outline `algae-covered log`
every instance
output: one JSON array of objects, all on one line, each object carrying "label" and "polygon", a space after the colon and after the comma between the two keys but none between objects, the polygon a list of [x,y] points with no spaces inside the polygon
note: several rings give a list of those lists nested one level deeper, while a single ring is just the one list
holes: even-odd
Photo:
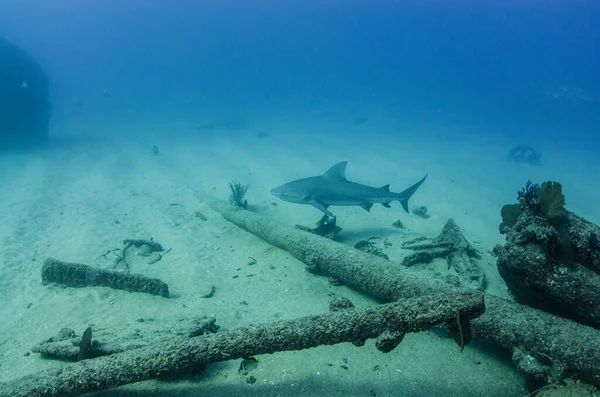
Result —
[{"label": "algae-covered log", "polygon": [[104,270],[95,268],[81,264],[69,263],[50,258],[45,260],[42,270],[42,280],[43,284],[54,283],[70,287],[81,288],[79,287],[101,286],[124,290],[131,292],[140,292],[167,297],[169,296],[168,285],[159,279],[153,278],[149,278],[143,275]]},{"label": "algae-covered log", "polygon": [[483,293],[452,293],[448,294],[437,294],[359,310],[342,310],[329,314],[311,316],[288,321],[283,321],[190,338],[180,338],[161,344],[67,365],[58,370],[48,370],[0,384],[0,397],[62,397],[75,396],[169,374],[191,372],[209,363],[283,351],[300,350],[318,346],[349,342],[361,345],[366,339],[375,338],[383,334],[419,332],[452,321],[457,317],[471,319],[481,315],[485,311]]},{"label": "algae-covered log", "polygon": [[[219,328],[214,317],[194,317],[177,320],[172,326],[161,329],[154,329],[150,332],[143,332],[143,326],[138,325],[133,332],[127,333],[120,329],[119,335],[108,340],[91,340],[91,331],[86,340],[90,343],[85,349],[89,358],[93,358],[121,353],[130,350],[154,345],[158,342],[163,343],[175,335],[193,337],[217,332]],[[36,343],[32,348],[32,352],[42,354],[45,359],[77,360],[82,350],[82,342],[86,336],[77,335],[73,329],[63,327],[56,335]]]},{"label": "algae-covered log", "polygon": [[569,376],[600,387],[600,332],[594,328],[538,310],[491,296],[486,294],[486,314],[471,322],[476,336],[493,342],[511,351],[513,361],[520,371],[546,383],[558,382]]},{"label": "algae-covered log", "polygon": [[399,265],[379,257],[314,234],[270,220],[258,214],[212,198],[203,198],[212,209],[222,214],[223,217],[239,227],[257,236],[270,244],[286,251],[307,265],[310,271],[327,275],[342,280],[345,284],[358,288],[386,301],[392,301],[399,298],[412,297],[456,288],[445,280],[433,279],[428,275]]},{"label": "algae-covered log", "polygon": [[[538,368],[537,372],[532,370],[526,371],[521,364],[518,368],[545,381],[559,380],[567,376],[574,375],[595,385],[600,385],[600,332],[590,327],[490,295],[486,295],[487,308],[485,314],[472,323],[475,336],[488,340],[512,351],[516,357],[523,354],[529,364]],[[442,281],[429,278],[378,257],[357,251],[349,247],[265,218],[255,213],[244,211],[213,198],[204,198],[205,202],[214,210],[222,214],[224,218],[274,245],[287,250],[298,259],[306,264],[324,269],[331,275],[350,285],[382,299],[391,300],[416,296],[432,290],[449,291],[454,287]]]}]

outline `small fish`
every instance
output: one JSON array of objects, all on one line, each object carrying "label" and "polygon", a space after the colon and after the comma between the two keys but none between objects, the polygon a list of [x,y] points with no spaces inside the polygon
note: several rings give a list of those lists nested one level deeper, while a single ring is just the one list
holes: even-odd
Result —
[{"label": "small fish", "polygon": [[388,185],[378,188],[351,182],[346,179],[345,173],[347,161],[343,161],[335,165],[322,175],[296,180],[275,188],[270,193],[284,201],[301,204],[309,204],[331,217],[336,217],[328,210],[328,206],[359,206],[369,212],[374,203],[378,203],[389,209],[391,201],[399,201],[404,209],[408,213],[408,201],[425,180],[427,175],[414,185],[399,193],[391,192]]}]

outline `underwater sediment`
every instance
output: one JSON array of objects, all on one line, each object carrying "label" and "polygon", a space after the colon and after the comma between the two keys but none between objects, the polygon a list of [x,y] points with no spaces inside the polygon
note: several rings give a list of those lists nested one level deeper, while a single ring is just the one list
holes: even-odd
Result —
[{"label": "underwater sediment", "polygon": [[[510,351],[519,370],[542,382],[550,383],[572,376],[595,385],[600,385],[600,332],[592,327],[522,304],[486,294],[486,312],[472,323],[474,336],[487,340]],[[240,209],[218,200],[208,197],[203,200],[227,220],[273,245],[287,251],[314,271],[339,279],[348,285],[364,291],[385,301],[391,301],[445,291],[468,290],[439,278],[432,278],[374,255],[368,254],[344,245],[263,217],[258,214]]]}]

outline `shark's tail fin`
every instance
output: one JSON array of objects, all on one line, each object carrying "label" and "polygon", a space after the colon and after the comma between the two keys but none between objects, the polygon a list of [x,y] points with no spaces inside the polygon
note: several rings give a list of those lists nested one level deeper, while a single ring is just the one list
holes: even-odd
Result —
[{"label": "shark's tail fin", "polygon": [[428,174],[426,174],[420,181],[403,191],[397,194],[398,198],[398,202],[399,201],[406,212],[409,213],[408,205],[408,201],[411,197],[425,180],[427,178]]}]

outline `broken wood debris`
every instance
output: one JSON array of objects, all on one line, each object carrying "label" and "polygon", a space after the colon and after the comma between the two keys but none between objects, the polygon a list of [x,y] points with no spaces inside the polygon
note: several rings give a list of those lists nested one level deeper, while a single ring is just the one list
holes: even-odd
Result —
[{"label": "broken wood debris", "polygon": [[435,258],[446,258],[448,262],[448,266],[453,268],[456,272],[461,283],[470,288],[477,289],[483,289],[485,282],[485,277],[482,269],[478,261],[482,257],[477,251],[466,239],[453,219],[449,219],[440,233],[436,238],[430,239],[422,237],[403,243],[402,248],[410,249],[416,252],[404,258],[402,262],[403,266],[412,266],[418,263],[429,263]]},{"label": "broken wood debris", "polygon": [[191,338],[180,337],[161,344],[144,347],[112,355],[70,364],[60,368],[43,371],[0,384],[0,397],[19,397],[76,396],[170,374],[189,372],[210,363],[284,351],[301,350],[322,345],[331,345],[346,342],[362,345],[368,339],[375,338],[386,333],[404,333],[419,332],[453,320],[459,311],[462,318],[476,318],[486,310],[482,293],[456,293],[430,295],[358,310],[354,309],[253,326]]},{"label": "broken wood debris", "polygon": [[[474,336],[487,340],[511,351],[518,369],[539,380],[550,383],[572,376],[594,385],[600,385],[600,330],[491,295],[486,295],[486,313],[472,322]],[[285,250],[312,269],[319,269],[325,274],[338,279],[349,285],[386,301],[418,296],[436,291],[456,290],[457,287],[435,277],[426,276],[410,268],[403,267],[381,258],[358,251],[346,245],[312,235],[248,211],[239,211],[228,204],[210,197],[203,197],[204,202],[230,222],[275,246]]]},{"label": "broken wood debris", "polygon": [[143,275],[126,273],[95,268],[81,264],[65,262],[52,258],[46,259],[42,268],[42,282],[44,285],[52,283],[75,288],[98,286],[108,287],[131,292],[139,292],[168,297],[169,295],[168,285],[164,282],[155,278],[150,278]]}]

